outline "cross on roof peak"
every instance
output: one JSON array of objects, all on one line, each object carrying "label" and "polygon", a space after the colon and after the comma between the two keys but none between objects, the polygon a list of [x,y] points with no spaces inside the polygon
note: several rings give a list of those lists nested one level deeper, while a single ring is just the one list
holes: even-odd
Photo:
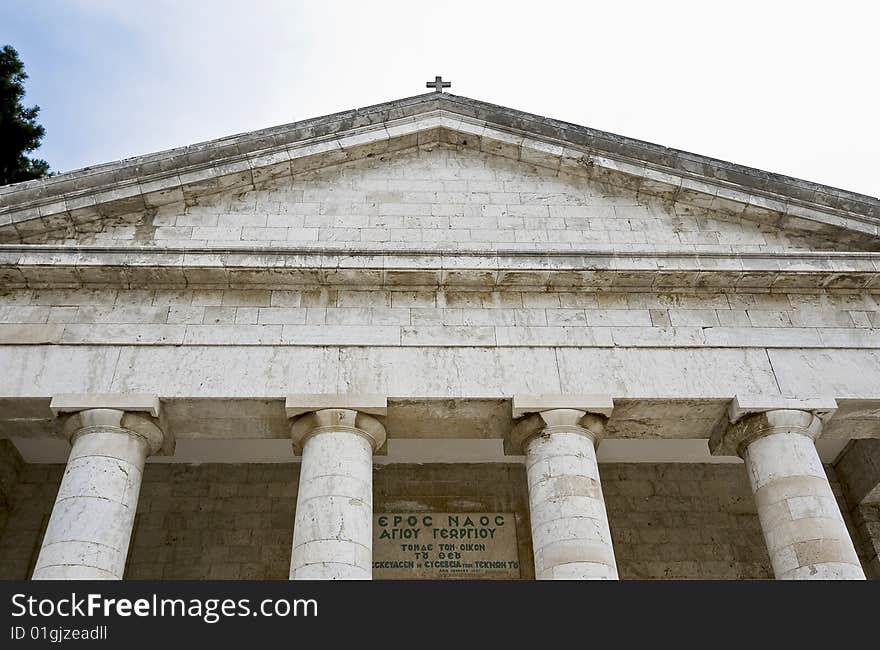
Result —
[{"label": "cross on roof peak", "polygon": [[434,88],[436,93],[441,93],[444,91],[441,89],[451,87],[451,82],[445,81],[442,80],[442,76],[436,76],[433,82],[430,81],[426,83],[426,88]]}]

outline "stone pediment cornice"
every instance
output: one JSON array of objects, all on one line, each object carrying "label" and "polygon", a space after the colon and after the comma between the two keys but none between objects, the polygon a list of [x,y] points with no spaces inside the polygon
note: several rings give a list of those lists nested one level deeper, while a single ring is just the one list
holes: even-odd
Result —
[{"label": "stone pediment cornice", "polygon": [[454,95],[432,93],[92,167],[0,188],[0,241],[18,241],[34,235],[110,217],[153,208],[228,189],[250,190],[271,180],[358,159],[383,155],[425,144],[443,142],[533,164],[553,174],[570,173],[612,186],[700,209],[756,220],[773,226],[825,233],[844,243],[874,242],[880,234],[880,200],[869,196],[746,167]]},{"label": "stone pediment cornice", "polygon": [[488,290],[514,288],[653,290],[696,289],[727,290],[819,290],[823,289],[872,290],[880,289],[880,252],[809,252],[727,253],[680,251],[658,251],[562,250],[556,251],[382,250],[378,249],[241,247],[217,249],[186,249],[182,248],[38,245],[6,245],[0,245],[0,285],[10,288],[67,288],[92,287],[141,288],[174,287],[216,287],[277,289],[320,285],[362,287],[447,287],[465,290]]}]

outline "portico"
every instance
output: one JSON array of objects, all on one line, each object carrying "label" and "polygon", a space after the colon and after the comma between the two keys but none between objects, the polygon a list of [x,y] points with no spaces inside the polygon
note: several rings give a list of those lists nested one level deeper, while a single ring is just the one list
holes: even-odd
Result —
[{"label": "portico", "polygon": [[[416,564],[399,564],[424,554],[426,568],[441,578],[452,564],[435,557],[440,547],[464,552],[473,575],[532,575],[539,579],[618,579],[613,536],[615,501],[607,505],[602,490],[601,467],[618,465],[597,463],[596,448],[609,429],[619,437],[630,428],[629,419],[654,422],[657,433],[674,424],[675,412],[669,401],[619,400],[626,409],[617,420],[615,401],[608,395],[520,395],[498,400],[460,400],[455,403],[360,394],[296,394],[272,402],[280,422],[287,425],[289,458],[296,471],[291,480],[292,539],[287,539],[291,579],[371,579],[374,566],[399,571]],[[708,439],[690,441],[696,461],[709,468],[737,467],[754,491],[754,505],[775,576],[781,579],[865,579],[853,542],[815,446],[823,429],[833,436],[819,445],[826,458],[841,446],[833,441],[838,403],[828,399],[783,400],[745,395],[712,405],[719,418]],[[174,399],[163,402],[155,395],[65,395],[53,397],[43,429],[59,431],[59,450],[64,436],[71,436],[74,443],[32,577],[36,579],[56,577],[122,579],[147,455],[168,452],[167,439],[186,440]],[[441,440],[458,451],[461,467],[522,466],[524,497],[517,509],[527,527],[514,526],[535,572],[509,569],[524,558],[514,547],[512,560],[503,539],[504,514],[458,515],[448,524],[436,513],[419,515],[419,497],[393,507],[400,515],[374,515],[373,477],[413,460],[434,462],[431,450]],[[631,460],[648,468],[663,443],[644,439],[616,437],[625,449]],[[393,532],[378,543],[394,545],[393,556],[373,562],[374,524]],[[439,438],[406,438],[411,416],[418,414]],[[187,404],[188,419],[207,413],[207,400]],[[158,456],[146,468],[173,467],[174,456]],[[506,430],[508,434],[497,438],[453,437],[468,432],[471,436]],[[79,478],[84,463],[110,463]],[[778,449],[765,449],[758,443],[778,435]],[[92,542],[74,532],[86,521]],[[253,439],[251,446],[273,449],[271,441]],[[191,462],[200,445],[192,445],[182,461]],[[241,408],[240,417],[245,421],[255,413]],[[411,533],[408,539],[393,533],[405,529]],[[387,498],[374,511],[386,512]],[[106,504],[115,504],[113,513],[105,513]],[[811,445],[801,450],[801,437]],[[771,427],[756,423],[780,421]],[[746,458],[744,470],[736,455]],[[424,456],[412,455],[420,446]]]},{"label": "portico", "polygon": [[0,565],[6,577],[366,579],[399,578],[573,579],[698,578],[860,579],[880,576],[880,208],[878,199],[439,92],[0,188]]}]

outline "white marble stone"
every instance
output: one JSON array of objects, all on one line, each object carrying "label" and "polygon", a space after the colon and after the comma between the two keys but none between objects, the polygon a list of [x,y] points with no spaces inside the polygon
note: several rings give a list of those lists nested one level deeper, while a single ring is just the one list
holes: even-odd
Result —
[{"label": "white marble stone", "polygon": [[[625,397],[704,398],[727,399],[741,391],[771,395],[818,392],[842,399],[880,399],[880,356],[864,350],[835,350],[831,351],[734,349],[456,348],[226,346],[56,346],[0,346],[0,366],[10,370],[0,376],[0,395],[7,397],[43,397],[61,392],[145,392],[161,394],[164,400],[180,396],[259,397],[297,393],[381,393],[393,396],[443,397],[492,397],[526,393],[582,394],[596,392]],[[72,369],[59,374],[58,367]]]},{"label": "white marble stone", "polygon": [[303,454],[296,508],[290,572],[290,578],[296,580],[369,580],[372,576],[372,454],[385,440],[385,430],[375,417],[349,409],[322,409],[299,417],[292,426],[293,447]]},{"label": "white marble stone", "polygon": [[779,579],[804,580],[865,580],[864,573],[816,448],[814,440],[821,434],[822,422],[816,414],[808,410],[778,409],[745,415],[726,431],[726,449],[737,449],[744,460],[775,577]]},{"label": "white marble stone", "polygon": [[522,444],[525,450],[536,579],[617,579],[618,575],[596,458],[595,444],[603,429],[604,416],[587,414],[583,411],[559,408],[531,415],[520,420],[511,436],[515,446]]},{"label": "white marble stone", "polygon": [[64,427],[72,442],[71,452],[46,531],[33,575],[33,580],[70,579],[120,580],[123,576],[146,457],[161,447],[163,437],[154,420],[146,416],[113,409],[93,408],[66,417]]}]

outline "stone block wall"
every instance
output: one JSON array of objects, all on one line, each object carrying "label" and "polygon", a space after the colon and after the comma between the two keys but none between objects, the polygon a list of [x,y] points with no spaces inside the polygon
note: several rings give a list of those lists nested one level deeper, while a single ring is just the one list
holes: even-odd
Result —
[{"label": "stone block wall", "polygon": [[127,578],[185,579],[284,579],[288,577],[299,471],[299,464],[242,464],[172,465],[150,464],[146,469],[126,574]]},{"label": "stone block wall", "polygon": [[855,507],[851,513],[852,523],[857,533],[860,544],[857,550],[860,552],[860,557],[868,579],[880,580],[880,504],[867,504]]},{"label": "stone block wall", "polygon": [[[150,463],[146,469],[126,574],[126,578],[185,579],[286,579],[288,575],[298,477],[297,464],[177,465]],[[745,473],[740,465],[639,463],[635,464],[601,464],[600,470],[619,572],[622,579],[757,579],[773,577]],[[525,472],[519,464],[404,464],[378,467],[374,474],[374,506],[377,511],[498,511],[515,512],[523,578],[533,578]],[[0,535],[0,579],[22,579],[30,576],[63,470],[61,465],[22,465],[13,491],[7,525]],[[863,506],[850,511],[844,504],[845,516],[869,577],[880,579],[877,555],[880,544],[880,506]],[[833,470],[828,466],[829,476],[841,502],[843,498]]]},{"label": "stone block wall", "polygon": [[0,443],[0,540],[2,538],[10,513],[13,507],[13,492],[18,483],[18,477],[23,463],[20,455],[12,443],[8,440],[2,439]]},{"label": "stone block wall", "polygon": [[445,347],[466,346],[500,347],[683,348],[880,348],[880,293],[860,291],[818,291],[811,293],[760,293],[705,291],[532,291],[342,289],[304,286],[293,290],[242,290],[234,289],[144,290],[82,289],[12,290],[0,292],[0,342],[6,345],[37,344],[93,345],[228,345]]},{"label": "stone block wall", "polygon": [[753,497],[742,465],[690,464],[640,464],[601,464],[600,469],[620,579],[753,579],[772,578],[772,573]]},{"label": "stone block wall", "polygon": [[24,464],[19,471],[17,483],[12,492],[11,506],[5,530],[0,535],[0,579],[25,579],[31,576],[40,548],[44,531],[49,518],[64,470],[64,465]]},{"label": "stone block wall", "polygon": [[379,248],[544,250],[549,249],[683,250],[737,252],[815,248],[830,250],[841,247],[834,240],[713,212],[704,207],[670,206],[657,198],[538,167],[465,148],[437,144],[335,166],[261,184],[259,189],[247,191],[236,189],[142,212],[105,218],[82,227],[78,233],[62,231],[32,236],[25,241],[113,245],[153,245],[191,248],[237,246],[300,247],[338,245]]}]

